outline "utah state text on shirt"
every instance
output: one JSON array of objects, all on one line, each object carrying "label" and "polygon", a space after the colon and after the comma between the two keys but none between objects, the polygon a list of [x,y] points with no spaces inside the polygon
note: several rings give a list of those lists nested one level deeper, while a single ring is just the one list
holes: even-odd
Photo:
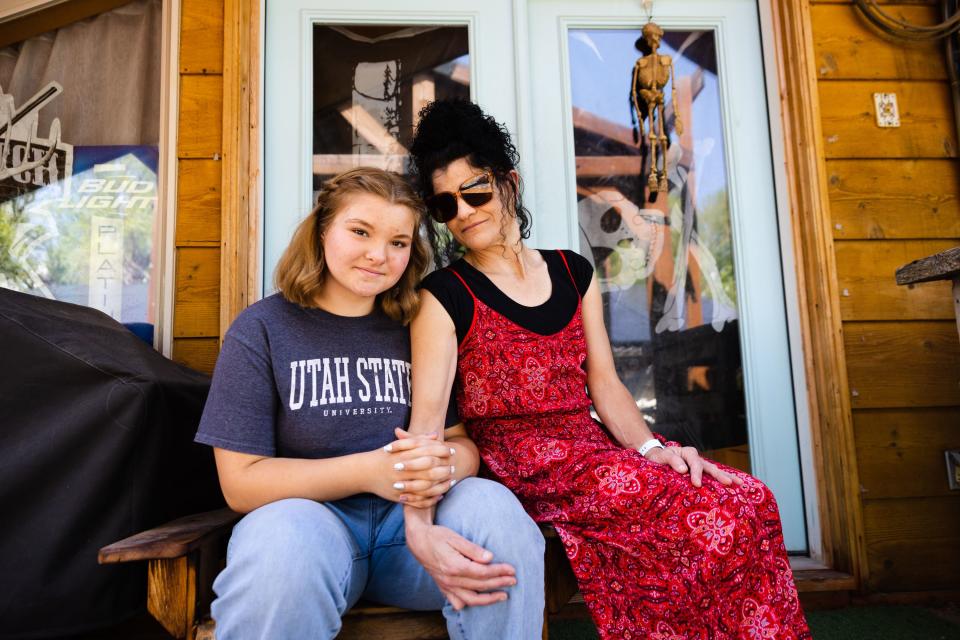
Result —
[{"label": "utah state text on shirt", "polygon": [[289,402],[290,411],[302,409],[309,388],[309,407],[315,407],[321,405],[354,403],[354,392],[361,403],[392,403],[410,405],[410,363],[399,359],[381,358],[357,358],[353,366],[349,357],[321,358],[290,361],[291,376]]}]

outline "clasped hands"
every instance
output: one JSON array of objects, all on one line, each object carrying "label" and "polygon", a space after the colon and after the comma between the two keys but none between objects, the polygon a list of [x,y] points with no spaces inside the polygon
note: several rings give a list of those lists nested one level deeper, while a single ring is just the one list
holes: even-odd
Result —
[{"label": "clasped hands", "polygon": [[371,491],[384,499],[419,508],[429,508],[436,504],[456,482],[455,475],[456,470],[455,449],[439,440],[437,434],[413,435],[398,427],[395,431],[397,440],[370,454],[375,457],[375,477],[371,478]]},{"label": "clasped hands", "polygon": [[[515,568],[508,564],[495,562],[492,553],[450,529],[430,522],[433,518],[420,522],[406,519],[406,544],[413,555],[423,566],[455,609],[459,610],[467,606],[481,606],[503,601],[508,597],[504,589],[517,583]],[[376,458],[375,472],[379,477],[374,483],[374,492],[381,497],[413,507],[428,508],[436,504],[455,483],[456,461],[455,449],[438,438],[437,434],[413,435],[399,428],[394,431],[398,439],[381,449],[370,453]]]}]

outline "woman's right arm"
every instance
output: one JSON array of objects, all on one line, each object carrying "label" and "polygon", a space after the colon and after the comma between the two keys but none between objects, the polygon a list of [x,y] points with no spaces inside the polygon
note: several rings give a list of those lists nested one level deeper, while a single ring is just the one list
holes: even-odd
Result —
[{"label": "woman's right arm", "polygon": [[[466,606],[481,606],[505,600],[507,596],[501,589],[515,582],[515,569],[506,563],[491,563],[493,554],[448,528],[433,524],[434,509],[404,506],[406,541],[409,550],[431,576],[455,609],[459,610]],[[456,373],[457,353],[456,328],[450,316],[436,297],[425,289],[421,291],[421,307],[411,327],[413,393],[410,432],[419,435],[442,430],[447,404]],[[479,467],[479,455],[476,447],[461,428],[445,443],[456,449],[455,459],[457,476],[475,475]]]}]

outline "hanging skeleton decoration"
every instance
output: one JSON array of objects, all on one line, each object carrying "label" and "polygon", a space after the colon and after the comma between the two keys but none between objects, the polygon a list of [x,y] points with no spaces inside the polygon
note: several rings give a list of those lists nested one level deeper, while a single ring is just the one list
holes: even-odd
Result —
[{"label": "hanging skeleton decoration", "polygon": [[[637,59],[633,69],[631,87],[631,115],[634,126],[634,140],[643,146],[646,138],[646,155],[650,155],[648,185],[652,198],[658,192],[668,192],[667,173],[667,161],[668,137],[665,132],[665,88],[668,82],[675,79],[672,57],[658,52],[664,32],[656,23],[649,21],[643,26],[641,38],[634,45],[643,55]],[[674,112],[674,127],[678,134],[683,134],[683,129],[676,98],[676,84],[674,80],[671,84]]]}]

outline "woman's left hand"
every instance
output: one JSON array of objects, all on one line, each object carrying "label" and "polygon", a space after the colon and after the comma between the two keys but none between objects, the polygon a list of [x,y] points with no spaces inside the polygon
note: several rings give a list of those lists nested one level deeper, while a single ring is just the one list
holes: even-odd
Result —
[{"label": "woman's left hand", "polygon": [[652,462],[668,465],[677,472],[683,474],[689,473],[692,484],[697,487],[702,487],[702,477],[705,472],[724,485],[734,485],[739,486],[743,484],[743,480],[737,476],[727,473],[711,462],[700,457],[699,453],[695,447],[685,447],[671,446],[666,448],[656,448],[647,453],[646,458]]}]

